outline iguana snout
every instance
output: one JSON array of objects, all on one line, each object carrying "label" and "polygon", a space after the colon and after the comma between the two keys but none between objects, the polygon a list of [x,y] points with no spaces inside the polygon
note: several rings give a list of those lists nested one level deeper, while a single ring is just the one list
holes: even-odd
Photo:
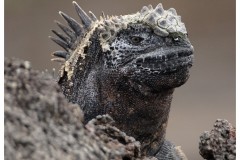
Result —
[{"label": "iguana snout", "polygon": [[186,48],[188,47],[180,49],[178,48],[172,48],[168,50],[164,50],[161,48],[152,52],[138,56],[133,63],[136,65],[136,68],[147,71],[150,74],[171,74],[177,72],[183,68],[181,67],[187,67],[187,68],[192,66],[193,55],[193,51],[192,48]]},{"label": "iguana snout", "polygon": [[[135,68],[135,72],[133,75],[135,81],[139,84],[143,84],[149,87],[153,91],[157,91],[165,88],[174,88],[179,86],[185,83],[189,76],[189,69],[193,63],[193,46],[186,46],[184,47],[168,47],[157,49],[151,52],[146,54],[142,54],[135,59],[132,64]],[[140,77],[142,77],[149,77],[146,79]]]}]

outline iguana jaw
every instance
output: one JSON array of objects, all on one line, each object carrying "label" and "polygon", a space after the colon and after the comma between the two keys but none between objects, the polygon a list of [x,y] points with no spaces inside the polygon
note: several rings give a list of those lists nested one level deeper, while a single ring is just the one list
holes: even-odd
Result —
[{"label": "iguana jaw", "polygon": [[[140,91],[145,95],[147,94],[151,94],[151,92],[159,92],[163,89],[175,88],[180,86],[184,84],[188,80],[189,76],[189,69],[191,68],[193,61],[193,48],[190,44],[189,46],[163,48],[157,49],[148,53],[137,55],[132,61],[127,63],[126,65],[122,67],[125,73],[129,74],[130,79],[132,86],[136,89]],[[146,88],[143,91],[142,88]]]},{"label": "iguana jaw", "polygon": [[176,72],[180,70],[184,67],[188,68],[192,66],[193,58],[193,48],[183,47],[174,47],[170,48],[162,48],[146,54],[143,54],[134,59],[135,60],[131,63],[134,64],[136,68],[149,73],[150,74],[170,74]]}]

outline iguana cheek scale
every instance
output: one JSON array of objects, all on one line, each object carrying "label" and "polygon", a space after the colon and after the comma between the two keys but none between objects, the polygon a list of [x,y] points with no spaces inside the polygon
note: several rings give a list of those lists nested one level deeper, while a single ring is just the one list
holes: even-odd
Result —
[{"label": "iguana cheek scale", "polygon": [[81,21],[80,23],[62,12],[58,13],[67,21],[68,27],[56,21],[57,25],[62,29],[65,34],[60,33],[54,30],[52,31],[59,38],[49,37],[55,42],[61,46],[66,51],[57,51],[52,54],[57,57],[53,59],[62,62],[62,65],[58,82],[61,87],[63,92],[70,102],[79,104],[84,112],[86,122],[99,115],[107,114],[111,115],[116,122],[114,125],[142,143],[142,152],[147,155],[154,156],[160,159],[187,159],[180,149],[165,139],[165,135],[172,97],[175,88],[180,86],[186,82],[189,76],[189,69],[192,65],[193,59],[193,48],[187,37],[187,32],[184,23],[181,22],[181,17],[177,15],[176,10],[172,8],[164,10],[161,3],[154,8],[150,4],[148,7],[144,6],[141,11],[134,14],[119,16],[105,16],[104,12],[99,20],[91,11],[87,15],[75,1],[73,4]]}]

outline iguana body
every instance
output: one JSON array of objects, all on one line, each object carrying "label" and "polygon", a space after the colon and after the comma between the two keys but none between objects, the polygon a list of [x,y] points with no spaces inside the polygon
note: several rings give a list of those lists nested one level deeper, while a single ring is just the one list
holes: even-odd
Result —
[{"label": "iguana body", "polygon": [[165,134],[170,107],[174,88],[178,87],[185,83],[189,76],[189,69],[192,65],[193,49],[187,37],[187,33],[184,25],[174,9],[164,10],[160,3],[154,10],[151,6],[145,7],[138,13],[130,15],[110,17],[104,15],[98,20],[90,11],[90,18],[74,1],[73,3],[77,12],[81,19],[82,23],[80,24],[62,12],[59,13],[69,23],[70,29],[57,22],[57,23],[67,36],[61,34],[55,31],[52,31],[61,39],[51,38],[67,51],[59,51],[52,53],[59,58],[53,59],[64,61],[59,79],[59,83],[65,95],[71,102],[79,104],[84,112],[86,122],[99,115],[107,114],[111,115],[116,122],[116,126],[125,132],[129,135],[134,137],[142,143],[142,152],[151,156],[155,156],[159,159],[177,159],[183,157],[171,143],[165,140]]}]

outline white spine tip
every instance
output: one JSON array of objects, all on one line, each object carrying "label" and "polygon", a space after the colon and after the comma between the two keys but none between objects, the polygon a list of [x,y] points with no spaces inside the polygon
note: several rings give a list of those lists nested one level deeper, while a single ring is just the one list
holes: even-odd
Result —
[{"label": "white spine tip", "polygon": [[59,13],[59,15],[63,17],[64,13],[61,11],[57,12]]}]

